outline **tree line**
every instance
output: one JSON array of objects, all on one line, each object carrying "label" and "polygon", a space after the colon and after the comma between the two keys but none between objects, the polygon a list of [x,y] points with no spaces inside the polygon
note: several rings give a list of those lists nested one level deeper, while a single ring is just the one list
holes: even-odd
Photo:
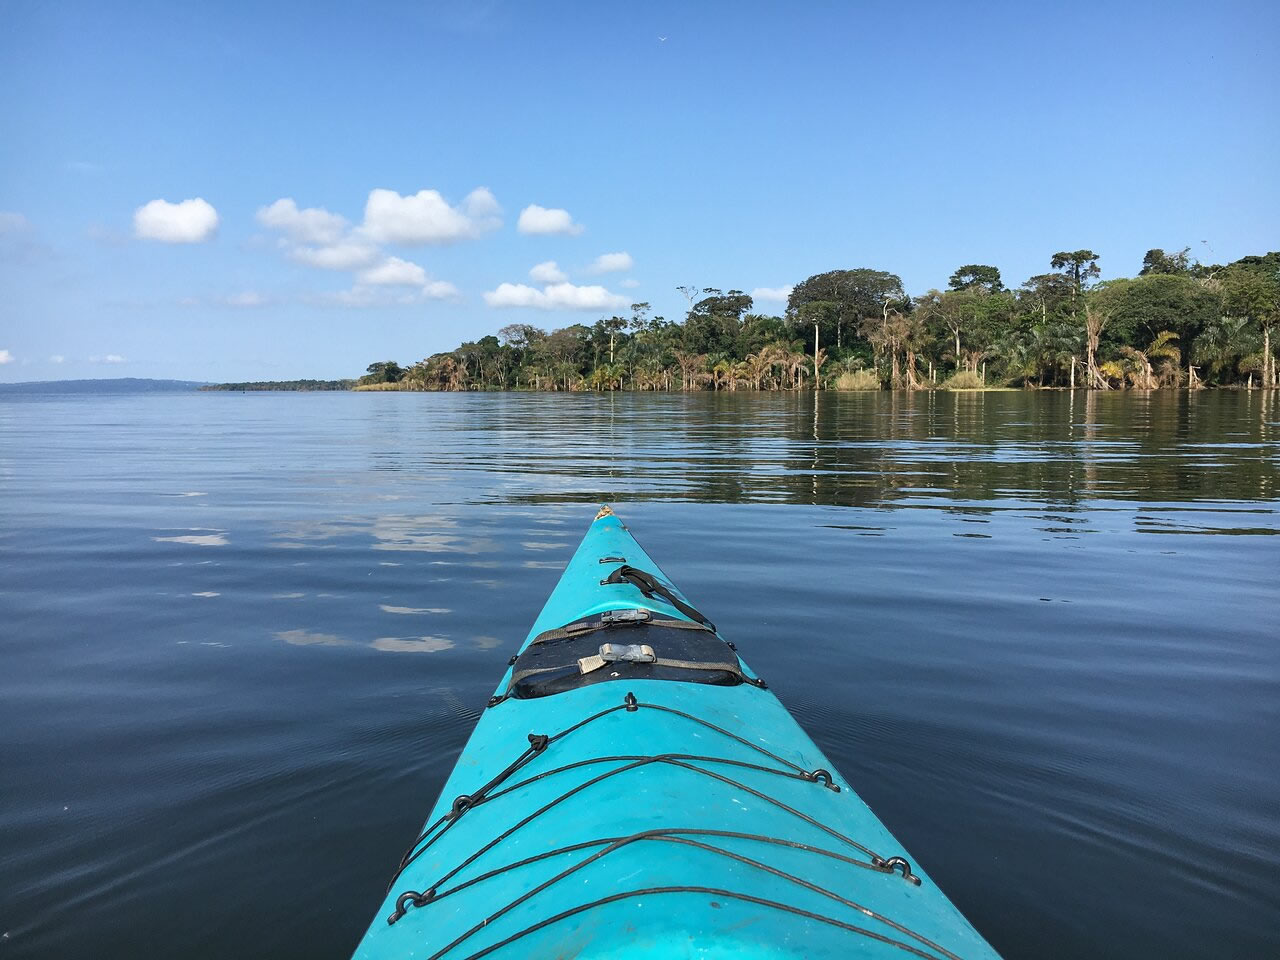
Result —
[{"label": "tree line", "polygon": [[443,390],[622,390],[973,389],[987,386],[1163,389],[1213,386],[1280,387],[1275,354],[1276,327],[1280,325],[1280,252],[1245,257],[1226,265],[1204,265],[1183,251],[1149,250],[1137,277],[1099,281],[1098,253],[1084,249],[1053,253],[1047,270],[1010,289],[996,266],[970,263],[955,270],[946,287],[909,296],[896,273],[866,268],[830,271],[811,276],[792,288],[782,316],[757,313],[752,298],[741,291],[691,285],[677,287],[689,305],[682,320],[653,316],[649,303],[634,303],[628,313],[549,331],[515,322],[488,336],[406,366],[390,361],[370,364],[356,389]]},{"label": "tree line", "polygon": [[310,392],[319,391],[350,391],[357,381],[353,379],[329,380],[302,379],[283,381],[260,381],[202,385],[199,389],[203,391],[235,391],[239,392],[284,391]]}]

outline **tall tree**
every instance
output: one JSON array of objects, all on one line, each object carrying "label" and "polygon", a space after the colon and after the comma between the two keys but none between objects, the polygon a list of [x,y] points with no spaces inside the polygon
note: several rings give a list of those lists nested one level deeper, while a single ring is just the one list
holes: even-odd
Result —
[{"label": "tall tree", "polygon": [[1003,289],[1000,271],[997,267],[979,264],[970,264],[958,268],[951,276],[949,280],[949,289],[954,290],[965,290],[976,287],[982,287],[993,293],[998,292]]},{"label": "tall tree", "polygon": [[692,308],[684,325],[684,342],[686,350],[696,353],[714,354],[731,352],[735,349],[742,322],[742,316],[753,307],[752,297],[739,290],[731,290],[724,294],[717,290],[713,294],[697,302]]},{"label": "tall tree", "polygon": [[529,349],[547,337],[546,332],[535,326],[524,323],[512,323],[503,327],[497,332],[501,341],[514,349],[521,350]]},{"label": "tall tree", "polygon": [[615,315],[607,318],[601,318],[595,326],[600,333],[602,341],[607,335],[608,345],[608,363],[613,364],[615,360],[616,337],[628,326],[629,319]]},{"label": "tall tree", "polygon": [[798,330],[807,325],[800,316],[801,309],[810,302],[824,301],[831,304],[831,316],[834,322],[835,346],[843,346],[843,330],[851,324],[857,329],[867,316],[880,316],[885,299],[901,304],[907,300],[900,278],[896,274],[865,268],[849,270],[837,270],[811,276],[793,288],[788,298],[786,312],[787,318]]},{"label": "tall tree", "polygon": [[1139,275],[1144,276],[1155,274],[1165,274],[1170,275],[1191,274],[1192,266],[1189,261],[1189,247],[1185,247],[1180,251],[1173,253],[1166,253],[1162,248],[1155,248],[1148,250],[1143,259],[1143,265]]},{"label": "tall tree", "polygon": [[1100,268],[1096,265],[1100,255],[1086,249],[1068,252],[1062,251],[1054,254],[1051,259],[1051,265],[1053,269],[1062,271],[1071,278],[1073,285],[1073,302],[1079,298],[1091,281],[1100,275]]}]

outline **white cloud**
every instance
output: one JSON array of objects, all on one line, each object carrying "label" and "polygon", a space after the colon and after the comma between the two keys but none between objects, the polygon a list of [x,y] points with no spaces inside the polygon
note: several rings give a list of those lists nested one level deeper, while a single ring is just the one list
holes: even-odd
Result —
[{"label": "white cloud", "polygon": [[565,282],[547,285],[542,290],[523,284],[502,283],[494,290],[483,293],[486,303],[492,307],[508,307],[580,310],[613,309],[627,305],[627,299],[611,292],[599,285],[580,286]]},{"label": "white cloud", "polygon": [[135,236],[168,243],[194,243],[207,241],[215,235],[219,222],[219,216],[214,207],[202,198],[192,198],[174,204],[162,199],[153,200],[135,210],[133,220]]},{"label": "white cloud", "polygon": [[419,304],[433,300],[456,299],[460,293],[454,285],[446,281],[431,281],[414,290],[394,292],[385,285],[370,285],[358,282],[351,289],[324,294],[312,300],[324,305],[358,308],[402,306]]},{"label": "white cloud", "polygon": [[488,188],[477,187],[458,206],[450,206],[438,191],[425,189],[404,197],[392,190],[376,189],[369,192],[362,225],[353,226],[346,218],[319,207],[300,209],[292,198],[283,198],[257,210],[257,220],[265,226],[281,234],[277,243],[289,259],[307,266],[354,273],[350,289],[303,298],[308,302],[355,307],[421,303],[427,300],[457,298],[460,291],[451,283],[432,279],[422,265],[385,253],[384,244],[442,244],[480,235],[501,225],[500,207]]},{"label": "white cloud", "polygon": [[5,365],[13,362],[15,358],[13,356],[10,350],[6,349],[0,349],[0,365]]},{"label": "white cloud", "polygon": [[350,223],[346,218],[319,207],[299,209],[292,198],[283,198],[258,209],[256,217],[260,224],[283,233],[280,243],[290,259],[302,264],[323,269],[346,271],[367,267],[379,257],[379,250],[375,244],[364,238],[355,236]]},{"label": "white cloud", "polygon": [[387,257],[382,263],[361,272],[357,279],[358,284],[380,286],[416,286],[421,287],[427,285],[427,274],[423,267],[415,263],[396,257]]},{"label": "white cloud", "polygon": [[437,281],[428,282],[422,289],[421,294],[424,299],[455,299],[460,296],[460,292],[456,286],[446,281]]},{"label": "white cloud", "polygon": [[767,287],[758,287],[752,290],[750,294],[753,300],[760,300],[781,302],[785,302],[789,297],[793,288],[791,285],[771,288]]},{"label": "white cloud", "polygon": [[596,258],[590,268],[590,272],[597,274],[612,272],[619,272],[631,270],[634,265],[634,261],[630,254],[624,251],[603,254]]},{"label": "white cloud", "polygon": [[108,354],[104,356],[92,356],[88,358],[90,363],[99,364],[97,363],[110,364],[122,364],[127,362],[126,358],[117,354]]},{"label": "white cloud", "polygon": [[634,289],[640,287],[640,281],[633,278],[627,278],[619,281],[619,286],[628,289]]},{"label": "white cloud", "polygon": [[373,263],[379,256],[379,249],[372,244],[351,240],[345,240],[332,245],[316,247],[308,246],[297,246],[289,250],[289,257],[298,263],[319,268],[342,271],[359,269]]},{"label": "white cloud", "polygon": [[410,245],[443,244],[477,236],[500,225],[499,208],[493,194],[485,187],[475,189],[458,207],[451,207],[438,191],[426,189],[405,197],[392,190],[375,189],[370,192],[366,205],[362,233],[376,242]]},{"label": "white cloud", "polygon": [[518,218],[517,229],[520,233],[534,235],[574,235],[581,234],[585,228],[580,223],[575,223],[567,210],[560,208],[545,208],[536,204],[531,204],[522,210]]},{"label": "white cloud", "polygon": [[329,246],[339,243],[351,225],[344,217],[321,208],[311,208],[299,209],[292,198],[282,198],[267,206],[259,208],[255,218],[263,225],[283,232],[294,242],[300,245],[317,246]]},{"label": "white cloud", "polygon": [[234,307],[247,308],[262,306],[268,304],[268,299],[258,292],[252,291],[245,291],[240,293],[226,297],[224,301],[226,305]]},{"label": "white cloud", "polygon": [[561,283],[567,281],[568,277],[558,266],[555,261],[551,260],[536,264],[529,272],[529,276],[538,283],[547,284]]},{"label": "white cloud", "polygon": [[65,362],[65,356],[57,354],[53,354],[48,358],[50,363],[55,364],[61,364]]},{"label": "white cloud", "polygon": [[487,187],[478,187],[468,194],[463,203],[463,208],[468,216],[484,225],[484,229],[493,229],[501,225],[501,208],[492,192]]}]

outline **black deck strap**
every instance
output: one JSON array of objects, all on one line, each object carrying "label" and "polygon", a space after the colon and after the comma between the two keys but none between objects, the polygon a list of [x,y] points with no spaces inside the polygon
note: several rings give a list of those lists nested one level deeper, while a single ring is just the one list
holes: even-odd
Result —
[{"label": "black deck strap", "polygon": [[646,598],[661,597],[689,618],[713,631],[716,629],[714,624],[699,611],[680,598],[668,587],[648,572],[629,565],[624,564],[611,572],[608,577],[601,581],[601,585],[625,583],[630,583],[638,588]]},{"label": "black deck strap", "polygon": [[648,619],[610,619],[607,615],[600,618],[580,621],[540,633],[529,642],[529,646],[589,635],[594,632],[631,626],[654,626],[673,629],[682,629],[715,632],[713,624],[676,619],[655,617],[652,611],[638,611],[649,614]]},{"label": "black deck strap", "polygon": [[[727,673],[750,685],[758,686],[757,680],[742,672],[740,664],[727,661],[697,661],[673,659],[659,657],[655,660],[646,662],[654,666],[691,670]],[[549,673],[562,672],[570,668],[573,664],[561,664],[555,666],[535,668],[526,668],[513,673],[509,682],[508,693],[503,699],[521,682],[531,677]],[[612,661],[607,661],[601,666],[606,666]]]}]

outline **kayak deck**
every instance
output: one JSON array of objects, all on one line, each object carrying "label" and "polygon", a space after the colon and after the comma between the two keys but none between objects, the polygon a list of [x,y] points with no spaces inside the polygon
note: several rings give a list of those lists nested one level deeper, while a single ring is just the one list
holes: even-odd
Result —
[{"label": "kayak deck", "polygon": [[[489,956],[728,957],[995,957],[995,953],[905,852],[778,701],[715,634],[703,634],[729,652],[738,675],[692,666],[693,679],[654,679],[651,652],[664,653],[663,636],[630,617],[600,627],[600,615],[622,610],[649,611],[649,617],[695,624],[699,615],[669,582],[616,518],[602,510],[505,675],[420,834],[407,853],[356,957],[452,958]],[[526,697],[511,678],[535,643],[567,642],[560,628],[587,620],[593,629],[587,645],[637,650],[654,638],[642,658],[603,663],[584,657],[582,685]],[[611,573],[624,565],[648,575],[626,580]],[[572,683],[571,673],[556,673],[558,683]]]}]

